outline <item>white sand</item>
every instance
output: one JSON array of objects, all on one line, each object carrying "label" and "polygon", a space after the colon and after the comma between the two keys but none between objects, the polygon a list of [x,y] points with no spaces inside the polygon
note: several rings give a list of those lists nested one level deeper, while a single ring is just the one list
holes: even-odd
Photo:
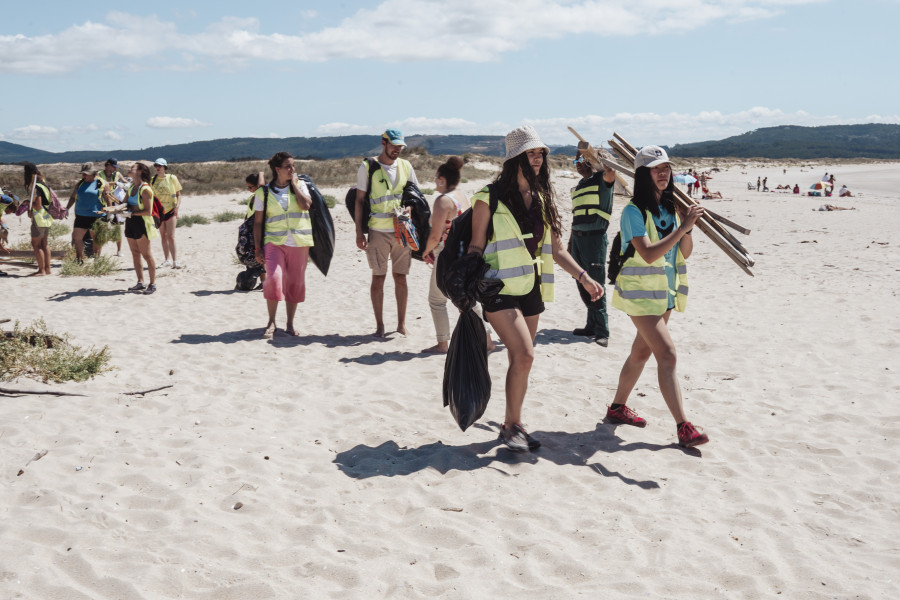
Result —
[{"label": "white sand", "polygon": [[[607,350],[570,334],[585,318],[573,281],[558,271],[557,301],[543,315],[525,412],[526,424],[545,446],[535,454],[513,455],[496,442],[496,423],[502,419],[505,355],[492,354],[493,400],[481,422],[463,434],[441,403],[442,357],[418,354],[435,340],[426,298],[428,267],[416,262],[409,280],[409,336],[376,341],[368,295],[369,271],[343,206],[334,208],[338,250],[327,279],[310,266],[307,300],[297,312],[301,338],[259,339],[266,315],[262,294],[231,291],[238,268],[231,260],[237,222],[178,229],[181,271],[163,270],[154,297],[122,293],[135,279],[127,252],[117,275],[99,278],[0,278],[1,317],[27,322],[39,317],[80,344],[110,345],[115,370],[81,384],[53,385],[21,379],[3,386],[83,393],[86,397],[0,397],[0,598],[54,599],[121,598],[253,599],[266,598],[693,598],[878,599],[895,597],[900,573],[898,472],[900,305],[900,254],[891,234],[900,219],[897,165],[835,165],[838,186],[846,183],[860,198],[811,198],[746,190],[760,176],[805,188],[833,168],[732,168],[709,182],[727,198],[706,204],[754,231],[745,241],[756,258],[755,279],[746,276],[700,233],[689,265],[692,291],[687,313],[672,318],[686,409],[712,440],[697,452],[677,448],[674,424],[659,394],[652,360],[629,404],[650,420],[649,428],[615,427],[601,422],[635,331],[626,316],[611,309],[611,341]],[[185,214],[212,214],[235,207],[235,195],[186,197]],[[389,330],[395,323],[391,281],[384,306]],[[12,239],[27,235],[27,221],[12,218]],[[826,201],[859,210],[812,212]],[[557,180],[565,205],[573,179]],[[171,384],[171,388],[141,396],[123,394]],[[25,466],[42,449],[46,456]]]}]

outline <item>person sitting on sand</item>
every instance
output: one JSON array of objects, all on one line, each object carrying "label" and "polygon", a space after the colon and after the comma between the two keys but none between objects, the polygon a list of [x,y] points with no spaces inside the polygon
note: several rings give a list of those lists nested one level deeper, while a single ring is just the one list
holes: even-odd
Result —
[{"label": "person sitting on sand", "polygon": [[853,210],[857,209],[854,207],[842,207],[830,204],[825,204],[816,209],[812,209],[819,211],[834,211]]},{"label": "person sitting on sand", "polygon": [[[504,285],[500,293],[482,303],[486,318],[507,348],[509,365],[506,375],[506,411],[499,438],[511,450],[521,452],[536,450],[541,444],[527,433],[522,423],[522,408],[535,355],[534,342],[544,304],[554,299],[553,267],[554,261],[588,290],[591,300],[596,301],[604,294],[603,287],[578,265],[561,242],[562,225],[554,199],[547,156],[549,150],[532,126],[513,129],[505,138],[506,156],[500,173],[492,183],[473,196],[472,237],[467,251],[482,254],[489,268],[485,278],[502,281]],[[498,201],[496,211],[491,215],[490,200],[492,196]],[[492,224],[492,234],[488,239],[488,224]]]},{"label": "person sitting on sand", "polygon": [[296,176],[293,156],[287,152],[278,152],[268,162],[272,175],[271,184],[259,186],[254,195],[254,241],[257,262],[264,265],[268,276],[263,287],[264,297],[267,303],[268,321],[263,333],[263,338],[272,339],[276,331],[276,314],[279,301],[285,301],[287,318],[284,333],[289,336],[297,336],[294,319],[298,304],[305,301],[305,274],[309,257],[309,249],[314,245],[311,220],[309,212],[312,202],[307,185]]},{"label": "person sitting on sand", "polygon": [[852,194],[845,184],[843,185],[841,189],[839,191],[839,197],[852,197]]},{"label": "person sitting on sand", "polygon": [[646,146],[637,153],[635,160],[634,192],[631,202],[622,211],[620,227],[623,255],[632,254],[626,258],[617,279],[611,304],[629,316],[637,331],[630,353],[621,370],[613,403],[608,407],[606,419],[613,423],[645,427],[647,422],[626,405],[630,395],[651,355],[656,359],[659,387],[664,400],[675,421],[679,446],[691,447],[707,443],[709,438],[687,420],[676,372],[676,349],[668,328],[668,322],[673,309],[681,312],[685,310],[688,291],[686,260],[693,253],[692,229],[705,210],[696,203],[685,209],[673,202],[675,188],[670,162],[665,150],[657,146]]},{"label": "person sitting on sand", "polygon": [[33,187],[33,200],[28,208],[28,212],[32,222],[31,227],[31,242],[38,271],[33,275],[42,276],[51,275],[50,264],[51,252],[49,246],[49,230],[54,221],[48,210],[51,204],[52,198],[50,191],[40,170],[33,163],[24,162],[24,177],[26,188]]},{"label": "person sitting on sand", "polygon": [[[141,162],[136,162],[129,172],[132,182],[126,200],[130,214],[126,219],[124,231],[131,252],[137,280],[136,285],[131,287],[128,291],[147,295],[152,294],[157,290],[155,283],[156,271],[156,264],[150,246],[150,242],[160,236],[152,216],[152,212],[154,192],[149,182],[151,177],[150,170],[147,165]],[[145,287],[143,281],[143,270],[142,259],[146,261],[149,277],[149,286]]]},{"label": "person sitting on sand", "polygon": [[794,188],[793,186],[793,194],[800,194],[800,189],[798,184],[795,184]]}]

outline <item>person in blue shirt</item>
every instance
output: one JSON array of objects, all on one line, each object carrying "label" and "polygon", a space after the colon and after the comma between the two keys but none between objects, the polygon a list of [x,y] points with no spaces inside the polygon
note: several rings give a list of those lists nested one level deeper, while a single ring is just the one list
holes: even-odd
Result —
[{"label": "person in blue shirt", "polygon": [[[84,254],[84,237],[89,231],[92,242],[95,236],[94,225],[101,216],[101,212],[106,203],[104,197],[109,196],[108,185],[101,179],[97,177],[97,170],[92,163],[86,163],[82,166],[81,173],[82,181],[77,185],[70,196],[66,208],[67,212],[74,204],[75,208],[75,221],[73,227],[73,240],[76,252],[76,260],[79,264],[83,262]],[[94,245],[94,253],[99,256],[100,248]]]},{"label": "person in blue shirt", "polygon": [[617,278],[612,304],[630,317],[637,331],[630,353],[621,370],[615,396],[605,418],[612,423],[644,427],[648,423],[625,404],[651,355],[656,359],[659,387],[664,400],[675,421],[680,446],[691,447],[708,442],[708,437],[688,421],[683,406],[682,396],[676,373],[676,349],[667,326],[673,308],[681,312],[685,308],[688,290],[686,260],[693,252],[692,228],[703,213],[703,208],[697,204],[676,208],[671,164],[665,150],[657,146],[646,146],[637,153],[635,160],[635,181],[632,202],[623,209],[620,225],[622,252],[627,257]]}]

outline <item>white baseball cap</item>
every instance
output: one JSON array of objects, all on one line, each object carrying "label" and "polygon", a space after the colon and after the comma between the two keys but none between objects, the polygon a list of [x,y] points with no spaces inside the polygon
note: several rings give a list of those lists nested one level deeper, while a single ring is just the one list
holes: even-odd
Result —
[{"label": "white baseball cap", "polygon": [[671,162],[667,154],[663,148],[653,145],[642,147],[635,157],[634,165],[635,169],[642,167],[652,168],[663,164]]}]

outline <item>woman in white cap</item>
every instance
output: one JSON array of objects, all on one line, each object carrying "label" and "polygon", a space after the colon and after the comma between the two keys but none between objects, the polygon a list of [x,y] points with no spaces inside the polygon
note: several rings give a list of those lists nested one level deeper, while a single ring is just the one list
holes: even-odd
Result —
[{"label": "woman in white cap", "polygon": [[499,438],[513,451],[533,451],[540,447],[540,443],[526,432],[521,420],[522,407],[534,358],[534,342],[544,302],[553,301],[553,261],[582,284],[594,301],[604,294],[602,286],[591,278],[574,260],[561,242],[561,221],[555,204],[546,157],[549,151],[532,127],[526,126],[511,131],[506,137],[506,156],[501,172],[494,182],[473,196],[472,238],[468,251],[482,253],[489,268],[485,278],[501,280],[505,285],[499,294],[483,303],[485,317],[507,348],[509,365],[506,376],[506,411]]},{"label": "woman in white cap", "polygon": [[626,257],[618,276],[611,304],[629,315],[637,330],[630,354],[622,368],[613,404],[608,407],[606,419],[613,423],[645,427],[648,422],[625,405],[651,354],[656,358],[660,391],[676,423],[677,437],[681,446],[692,447],[708,442],[707,435],[697,430],[687,419],[676,374],[676,350],[667,326],[672,310],[684,311],[688,292],[687,270],[685,260],[692,254],[693,244],[691,233],[694,225],[703,213],[703,208],[695,204],[686,210],[676,206],[674,200],[674,183],[670,162],[665,150],[657,146],[645,146],[635,157],[635,180],[632,201],[623,210],[620,223],[622,255]]},{"label": "woman in white cap", "polygon": [[177,269],[181,267],[177,260],[176,247],[174,238],[180,204],[182,187],[177,177],[167,172],[167,160],[160,158],[154,162],[155,173],[150,182],[154,192],[159,199],[163,207],[163,213],[160,218],[160,224],[159,228],[165,261],[159,267],[171,266]]}]

